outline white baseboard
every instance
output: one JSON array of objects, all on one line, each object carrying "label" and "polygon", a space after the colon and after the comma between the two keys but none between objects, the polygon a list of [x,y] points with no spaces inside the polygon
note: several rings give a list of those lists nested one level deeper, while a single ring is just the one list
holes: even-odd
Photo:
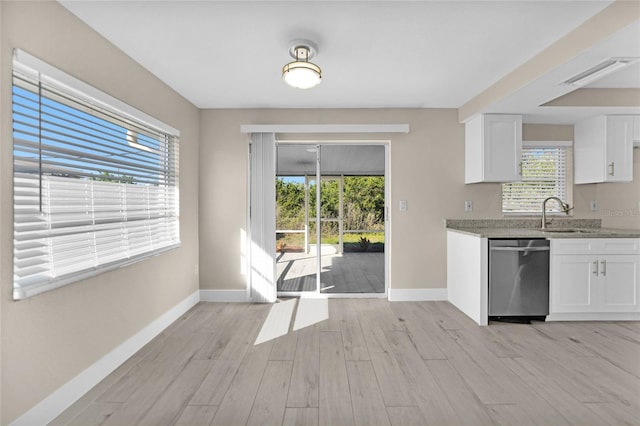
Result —
[{"label": "white baseboard", "polygon": [[199,302],[200,298],[199,292],[196,291],[130,338],[121,344],[61,387],[14,421],[10,426],[35,425],[44,425],[50,422],[139,350],[173,322]]},{"label": "white baseboard", "polygon": [[200,301],[207,302],[249,302],[248,294],[247,290],[241,289],[243,290],[200,290]]},{"label": "white baseboard", "polygon": [[560,313],[550,314],[546,317],[546,321],[640,321],[640,313],[634,313]]},{"label": "white baseboard", "polygon": [[389,301],[444,301],[448,300],[447,288],[424,288],[422,289],[389,289]]}]

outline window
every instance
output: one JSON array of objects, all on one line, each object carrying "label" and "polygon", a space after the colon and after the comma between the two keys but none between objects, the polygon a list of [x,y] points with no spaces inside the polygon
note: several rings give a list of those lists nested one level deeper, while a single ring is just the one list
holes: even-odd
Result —
[{"label": "window", "polygon": [[178,131],[81,82],[17,49],[14,59],[12,95],[14,182],[14,299],[22,299],[147,257],[179,246],[178,177]]},{"label": "window", "polygon": [[[548,197],[555,196],[567,202],[566,162],[567,152],[567,147],[524,147],[522,153],[522,174],[523,178],[521,182],[508,183],[502,184],[502,209],[504,213],[540,213],[543,200]],[[555,203],[548,203],[548,211],[555,212],[560,212],[560,207]]]}]

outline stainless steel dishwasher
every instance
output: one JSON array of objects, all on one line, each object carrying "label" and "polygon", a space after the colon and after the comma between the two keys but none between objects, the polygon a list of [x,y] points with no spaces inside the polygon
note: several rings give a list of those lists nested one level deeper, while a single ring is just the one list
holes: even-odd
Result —
[{"label": "stainless steel dishwasher", "polygon": [[550,245],[548,240],[542,239],[489,239],[489,315],[490,319],[523,322],[527,322],[532,319],[544,320],[549,311],[549,255]]}]

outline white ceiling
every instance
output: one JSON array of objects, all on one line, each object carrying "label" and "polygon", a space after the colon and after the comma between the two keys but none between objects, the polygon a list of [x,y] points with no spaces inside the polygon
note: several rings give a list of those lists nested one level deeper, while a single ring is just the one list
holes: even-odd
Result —
[{"label": "white ceiling", "polygon": [[[272,108],[431,107],[458,108],[608,5],[611,1],[248,1],[83,1],[59,0],[61,4],[182,95],[200,108]],[[288,54],[290,40],[308,38],[318,45],[318,54],[312,59],[324,70],[321,86],[306,91],[288,87],[281,80],[281,67],[291,60]],[[628,80],[636,77],[629,71]]]}]

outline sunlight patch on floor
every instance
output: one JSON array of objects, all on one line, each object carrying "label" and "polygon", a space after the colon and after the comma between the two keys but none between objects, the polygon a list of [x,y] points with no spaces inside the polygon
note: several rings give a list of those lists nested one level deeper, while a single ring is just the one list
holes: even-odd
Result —
[{"label": "sunlight patch on floor", "polygon": [[273,304],[269,313],[258,335],[254,344],[255,345],[268,341],[287,334],[289,330],[289,327],[293,314],[296,305],[297,299],[288,300]]},{"label": "sunlight patch on floor", "polygon": [[[302,298],[300,299],[292,299],[273,304],[270,311],[265,320],[254,344],[254,346],[285,335],[288,333],[292,320],[293,324],[292,331],[296,331],[328,319],[328,298]],[[297,303],[297,309],[295,318],[292,317]]]},{"label": "sunlight patch on floor", "polygon": [[323,321],[329,319],[328,310],[328,298],[300,298],[297,311],[293,327],[293,331],[298,330]]}]

